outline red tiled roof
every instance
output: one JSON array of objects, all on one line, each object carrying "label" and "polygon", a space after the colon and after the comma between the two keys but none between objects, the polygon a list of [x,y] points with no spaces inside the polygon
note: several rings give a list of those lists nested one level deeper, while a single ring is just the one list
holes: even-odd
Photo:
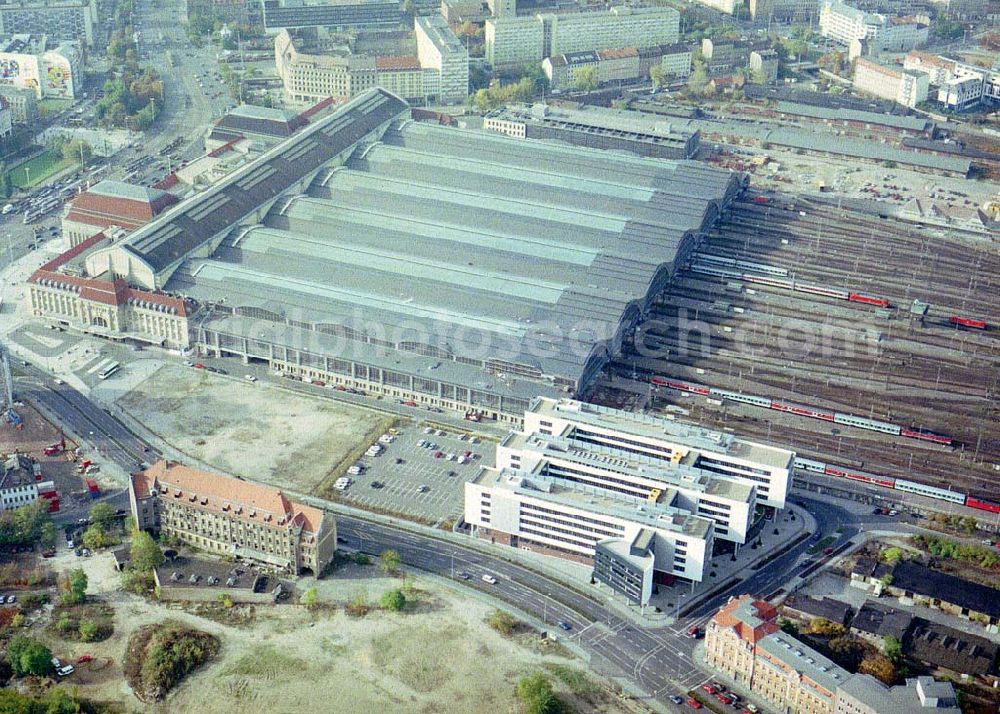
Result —
[{"label": "red tiled roof", "polygon": [[376,56],[375,61],[376,70],[381,70],[385,71],[394,70],[419,70],[420,66],[418,58],[413,56]]},{"label": "red tiled roof", "polygon": [[313,116],[334,103],[334,99],[332,96],[324,99],[304,111],[299,115],[299,119],[308,120]]},{"label": "red tiled roof", "polygon": [[38,271],[53,271],[85,252],[98,245],[108,237],[103,233],[97,233],[42,265]]},{"label": "red tiled roof", "polygon": [[113,306],[122,305],[131,300],[159,305],[172,309],[177,316],[187,317],[187,305],[183,299],[159,293],[128,287],[127,282],[120,278],[111,281],[94,278],[72,276],[46,269],[44,265],[29,277],[28,282],[38,284],[43,278],[65,285],[75,286],[82,299]]},{"label": "red tiled roof", "polygon": [[[750,595],[743,595],[738,598],[734,598],[719,610],[713,618],[716,625],[725,629],[733,628],[742,640],[756,644],[763,637],[776,632],[780,629],[776,623],[777,611],[774,606],[764,600],[752,600]],[[746,604],[754,611],[758,623],[748,623],[735,614],[736,610]]]},{"label": "red tiled roof", "polygon": [[151,202],[102,195],[89,192],[84,192],[71,201],[71,211],[109,217],[113,219],[129,219],[136,221],[147,222],[169,205],[177,202],[177,198],[167,194]]},{"label": "red tiled roof", "polygon": [[638,50],[635,48],[621,48],[619,49],[605,49],[597,50],[597,53],[600,58],[605,60],[620,59],[631,57],[638,57]]}]

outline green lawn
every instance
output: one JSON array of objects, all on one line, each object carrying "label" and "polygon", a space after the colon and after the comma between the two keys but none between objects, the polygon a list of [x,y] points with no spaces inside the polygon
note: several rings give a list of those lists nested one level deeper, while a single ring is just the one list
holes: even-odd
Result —
[{"label": "green lawn", "polygon": [[819,552],[828,547],[837,540],[836,536],[827,536],[817,543],[807,549],[807,553],[811,555]]},{"label": "green lawn", "polygon": [[18,188],[24,189],[33,187],[41,183],[53,175],[75,164],[73,160],[67,160],[58,153],[47,150],[41,154],[12,168],[10,172],[10,177],[13,184]]}]

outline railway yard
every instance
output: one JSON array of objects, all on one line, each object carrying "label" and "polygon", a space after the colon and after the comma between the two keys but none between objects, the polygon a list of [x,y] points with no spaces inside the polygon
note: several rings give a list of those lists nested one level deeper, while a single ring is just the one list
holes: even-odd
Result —
[{"label": "railway yard", "polygon": [[[938,231],[796,199],[749,195],[736,205],[679,272],[593,398],[618,405],[647,401],[649,410],[679,414],[705,424],[789,446],[801,455],[797,466],[964,504],[966,497],[997,500],[995,484],[1000,475],[1000,300],[1000,249],[979,239],[945,236]],[[997,512],[1000,506],[982,502],[979,506]]]}]

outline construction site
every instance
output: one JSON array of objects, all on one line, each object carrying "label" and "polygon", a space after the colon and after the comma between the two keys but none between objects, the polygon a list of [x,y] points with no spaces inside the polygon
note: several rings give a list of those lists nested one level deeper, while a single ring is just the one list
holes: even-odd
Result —
[{"label": "construction site", "polygon": [[996,301],[1000,267],[1000,249],[981,240],[956,238],[897,220],[852,212],[805,199],[762,194],[743,197],[709,234],[637,331],[634,342],[612,366],[607,380],[591,395],[596,401],[666,413],[794,448],[801,458],[800,470],[853,472],[848,478],[899,488],[958,503],[966,498],[995,499],[995,481],[1000,465],[1000,434],[995,430],[1000,407],[1000,306]]}]

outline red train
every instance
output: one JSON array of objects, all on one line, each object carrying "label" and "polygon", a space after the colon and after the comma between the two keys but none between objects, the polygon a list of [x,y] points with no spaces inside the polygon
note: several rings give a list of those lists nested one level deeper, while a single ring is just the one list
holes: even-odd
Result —
[{"label": "red train", "polygon": [[759,195],[753,198],[752,201],[757,204],[768,204],[770,199],[767,196]]},{"label": "red train", "polygon": [[949,437],[943,436],[931,433],[920,432],[904,428],[899,432],[904,436],[950,446],[953,440]]},{"label": "red train", "polygon": [[985,321],[971,318],[956,316],[951,316],[949,322],[954,325],[983,330],[987,330],[987,325]]},{"label": "red train", "polygon": [[1000,503],[979,499],[975,498],[971,496],[967,496],[965,506],[972,508],[982,510],[994,513],[1000,513]]},{"label": "red train", "polygon": [[890,307],[890,302],[886,299],[873,297],[855,293],[850,293],[848,297],[849,301],[871,305],[883,308],[887,308]]}]

